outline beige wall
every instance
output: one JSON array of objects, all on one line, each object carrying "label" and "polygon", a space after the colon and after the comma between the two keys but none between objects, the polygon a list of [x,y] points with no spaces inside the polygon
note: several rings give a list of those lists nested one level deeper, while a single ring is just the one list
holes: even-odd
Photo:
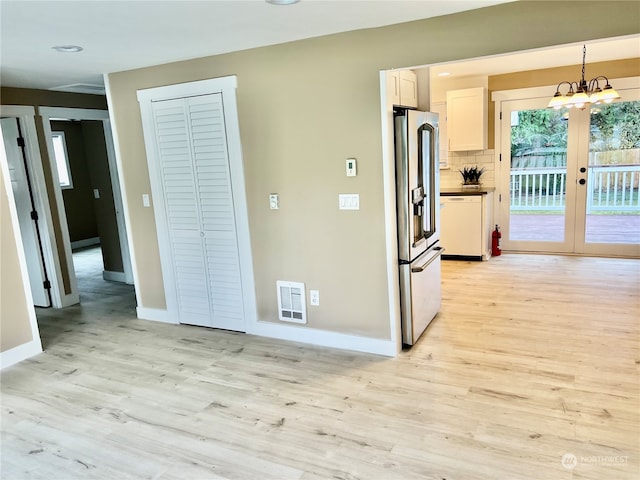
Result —
[{"label": "beige wall", "polygon": [[27,301],[22,272],[19,266],[17,245],[15,241],[15,230],[19,227],[12,223],[9,207],[9,200],[5,185],[4,174],[0,168],[0,352],[5,352],[13,348],[27,343],[33,340],[30,319],[30,312],[34,308]]},{"label": "beige wall", "polygon": [[[379,70],[397,67],[421,65],[639,32],[638,9],[608,2],[606,17],[599,2],[520,2],[395,26],[353,32],[109,75],[113,112],[119,143],[125,194],[128,204],[141,307],[164,309],[165,305],[153,211],[142,207],[141,195],[150,191],[139,109],[135,91],[139,89],[230,75],[238,75],[238,106],[243,149],[259,320],[276,321],[275,280],[305,281],[307,287],[320,290],[321,306],[309,308],[309,327],[385,339],[390,337],[385,248],[385,231],[380,120]],[[353,212],[337,210],[338,193],[360,193],[361,211]],[[358,177],[348,179],[343,172],[346,157],[358,158]],[[280,193],[281,209],[273,212],[268,207],[268,193]],[[570,15],[579,17],[575,22],[565,22]]]}]

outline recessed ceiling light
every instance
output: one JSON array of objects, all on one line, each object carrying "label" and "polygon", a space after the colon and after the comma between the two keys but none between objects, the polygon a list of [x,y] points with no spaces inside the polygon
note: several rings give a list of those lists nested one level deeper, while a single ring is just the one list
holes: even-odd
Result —
[{"label": "recessed ceiling light", "polygon": [[53,46],[52,49],[58,52],[67,53],[75,53],[79,52],[83,50],[83,47],[75,45],[61,45],[57,46]]},{"label": "recessed ceiling light", "polygon": [[271,4],[278,5],[289,5],[294,4],[299,2],[301,0],[266,0],[266,2]]},{"label": "recessed ceiling light", "polygon": [[441,72],[436,75],[442,77],[451,75],[451,73],[449,72]]}]

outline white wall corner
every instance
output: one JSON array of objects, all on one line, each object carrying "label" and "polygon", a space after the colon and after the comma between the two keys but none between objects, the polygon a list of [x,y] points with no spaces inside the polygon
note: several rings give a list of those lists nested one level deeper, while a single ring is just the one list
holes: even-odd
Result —
[{"label": "white wall corner", "polygon": [[136,309],[137,317],[140,319],[172,324],[179,324],[179,322],[176,318],[172,316],[168,310],[162,309],[156,309],[138,306]]},{"label": "white wall corner", "polygon": [[39,338],[13,348],[4,352],[0,353],[0,369],[4,369],[17,363],[37,355],[43,352],[41,343]]}]

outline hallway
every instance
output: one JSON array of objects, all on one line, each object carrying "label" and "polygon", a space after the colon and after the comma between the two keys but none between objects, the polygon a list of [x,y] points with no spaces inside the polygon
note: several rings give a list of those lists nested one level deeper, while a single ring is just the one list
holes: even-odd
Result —
[{"label": "hallway", "polygon": [[43,347],[46,351],[64,329],[69,327],[68,323],[65,327],[61,326],[72,320],[75,325],[84,325],[95,322],[111,322],[115,317],[135,318],[136,299],[133,285],[104,280],[102,275],[103,269],[103,263],[100,245],[77,250],[73,252],[73,260],[80,297],[80,304],[62,309],[47,308],[35,308]]}]

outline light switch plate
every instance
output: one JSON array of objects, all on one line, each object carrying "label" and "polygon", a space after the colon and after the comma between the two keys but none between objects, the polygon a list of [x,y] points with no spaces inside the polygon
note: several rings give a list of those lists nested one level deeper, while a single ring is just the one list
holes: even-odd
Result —
[{"label": "light switch plate", "polygon": [[143,205],[145,207],[150,207],[150,198],[149,194],[144,194],[142,195]]},{"label": "light switch plate", "polygon": [[359,194],[339,194],[339,210],[359,210]]},{"label": "light switch plate", "polygon": [[99,189],[93,189],[94,199],[99,199],[100,197],[100,193]]}]

